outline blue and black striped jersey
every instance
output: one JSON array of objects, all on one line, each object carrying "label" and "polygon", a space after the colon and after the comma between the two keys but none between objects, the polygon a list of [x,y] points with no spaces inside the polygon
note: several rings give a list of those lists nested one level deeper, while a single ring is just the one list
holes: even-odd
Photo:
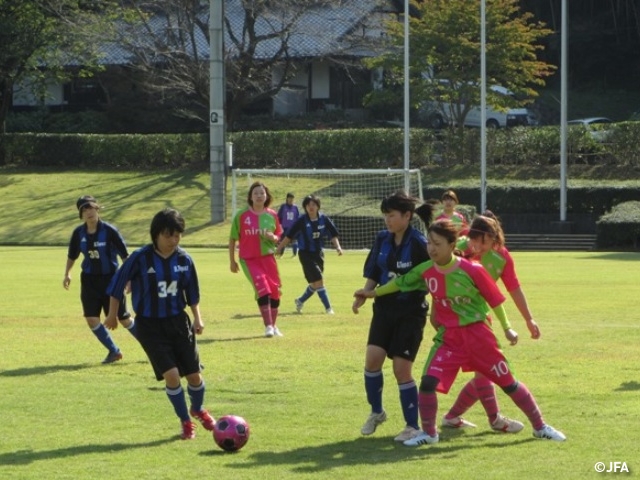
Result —
[{"label": "blue and black striped jersey", "polygon": [[325,215],[320,213],[317,220],[311,220],[306,213],[301,215],[299,219],[286,231],[285,236],[291,240],[295,239],[298,243],[298,249],[302,251],[312,252],[319,252],[323,249],[325,239],[329,240],[340,235],[334,223]]},{"label": "blue and black striped jersey", "polygon": [[96,232],[92,234],[87,231],[87,225],[83,224],[79,226],[73,231],[68,249],[68,258],[75,261],[83,253],[83,259],[81,267],[83,273],[93,275],[111,275],[118,269],[118,256],[124,259],[128,256],[128,251],[124,240],[120,233],[114,226],[106,222],[100,220],[97,224],[97,228]]},{"label": "blue and black striped jersey", "polygon": [[[381,231],[377,234],[374,245],[369,253],[364,265],[364,278],[376,281],[378,285],[383,285],[397,277],[406,273],[419,264],[429,260],[429,256],[427,252],[427,239],[421,232],[410,225],[407,229],[400,245],[395,245],[394,234],[387,230]],[[385,302],[395,300],[407,301],[424,299],[427,289],[425,284],[424,291],[401,292],[376,298],[376,302],[387,303]]]},{"label": "blue and black striped jersey", "polygon": [[198,277],[193,260],[182,248],[178,248],[171,256],[166,259],[156,253],[153,245],[149,244],[133,252],[116,273],[107,290],[108,295],[121,299],[123,298],[126,284],[131,281],[132,306],[137,315],[150,318],[165,318],[174,316],[182,313],[187,305],[194,305],[199,303],[200,298]]}]

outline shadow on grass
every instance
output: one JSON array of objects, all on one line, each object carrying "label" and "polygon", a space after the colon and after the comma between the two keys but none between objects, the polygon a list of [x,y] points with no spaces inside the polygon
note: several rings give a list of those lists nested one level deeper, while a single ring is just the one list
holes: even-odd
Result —
[{"label": "shadow on grass", "polygon": [[631,381],[629,382],[623,382],[619,387],[614,390],[616,391],[636,391],[640,390],[640,382],[635,381]]},{"label": "shadow on grass", "polygon": [[[281,452],[262,452],[250,453],[246,463],[228,466],[239,469],[250,469],[267,465],[276,465],[289,466],[292,471],[299,473],[311,473],[326,472],[336,468],[347,466],[395,463],[410,461],[421,461],[434,456],[453,459],[457,456],[456,451],[474,448],[474,444],[464,445],[447,445],[446,442],[417,448],[407,447],[395,442],[388,436],[378,438],[360,438],[331,443],[303,447]],[[490,443],[482,442],[482,448],[493,447],[510,447],[515,444],[536,441],[532,438],[525,439],[521,438],[513,442],[505,443]],[[211,455],[211,452],[203,452],[199,455]]]},{"label": "shadow on grass", "polygon": [[180,437],[177,435],[170,438],[163,439],[150,442],[140,443],[91,444],[79,446],[73,446],[62,448],[47,450],[22,450],[0,454],[0,465],[28,465],[38,461],[42,461],[74,457],[86,454],[94,455],[98,452],[105,452],[112,453],[134,449],[141,449],[152,448],[176,441]]},{"label": "shadow on grass", "polygon": [[98,368],[116,368],[120,365],[125,365],[134,363],[139,364],[145,364],[148,362],[141,360],[138,361],[125,363],[121,362],[116,362],[109,364],[103,364],[99,363],[93,364],[89,363],[69,365],[52,365],[28,367],[11,370],[6,370],[0,371],[0,377],[16,377],[51,374],[61,372],[72,372],[85,369]]}]

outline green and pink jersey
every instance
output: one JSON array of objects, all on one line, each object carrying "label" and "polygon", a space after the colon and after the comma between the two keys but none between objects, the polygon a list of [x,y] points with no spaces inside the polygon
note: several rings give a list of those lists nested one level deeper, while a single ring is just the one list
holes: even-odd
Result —
[{"label": "green and pink jersey", "polygon": [[375,289],[379,296],[399,291],[403,292],[424,289],[425,285],[432,296],[432,303],[438,323],[447,328],[464,326],[479,322],[485,322],[492,308],[496,307],[504,302],[505,298],[482,265],[463,258],[455,257],[451,265],[444,268],[437,265],[431,260],[420,264],[407,273],[380,287]]},{"label": "green and pink jersey", "polygon": [[258,214],[251,209],[252,208],[248,206],[236,214],[232,222],[230,237],[239,243],[239,259],[250,259],[270,255],[274,255],[276,250],[276,243],[264,237],[265,232],[272,232],[280,238],[283,232],[280,222],[275,211],[269,208],[265,209],[262,213]]},{"label": "green and pink jersey", "polygon": [[[516,290],[520,285],[519,280],[516,275],[514,262],[509,252],[505,246],[491,250],[481,256],[469,256],[470,260],[478,262],[482,264],[494,281],[501,279],[508,292]],[[464,237],[456,244],[458,248],[466,253],[469,249],[468,238]]]}]

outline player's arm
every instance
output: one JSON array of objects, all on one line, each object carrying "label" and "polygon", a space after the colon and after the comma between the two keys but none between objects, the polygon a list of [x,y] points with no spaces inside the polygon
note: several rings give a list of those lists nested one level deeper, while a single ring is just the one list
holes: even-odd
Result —
[{"label": "player's arm", "polygon": [[289,237],[285,236],[284,236],[277,246],[276,253],[277,256],[281,256],[283,253],[285,248],[291,243],[291,239]]},{"label": "player's arm", "polygon": [[342,255],[343,253],[338,237],[332,237],[331,242],[336,251],[337,251],[338,255]]},{"label": "player's arm", "polygon": [[71,280],[70,272],[75,262],[75,260],[70,258],[67,258],[67,259],[64,276],[63,281],[63,287],[68,290]]},{"label": "player's arm", "polygon": [[104,325],[108,330],[114,330],[118,327],[117,314],[120,304],[120,299],[114,296],[110,296],[109,303],[109,312],[105,318]]},{"label": "player's arm", "polygon": [[235,251],[236,241],[234,238],[230,238],[228,247],[230,263],[230,271],[233,273],[237,273],[239,270],[239,266],[235,258]]},{"label": "player's arm", "polygon": [[506,337],[509,341],[511,345],[517,344],[518,340],[518,335],[516,331],[512,329],[505,310],[504,307],[504,303],[500,303],[500,304],[491,308],[495,316],[499,321],[504,331]]},{"label": "player's arm", "polygon": [[204,327],[204,323],[202,319],[199,307],[199,303],[191,305],[190,306],[193,318],[193,327],[196,334],[202,334]]},{"label": "player's arm", "polygon": [[[367,297],[363,295],[357,295],[357,291],[354,295],[354,300],[352,306],[352,310],[354,314],[359,314],[359,309],[366,301]],[[373,280],[374,279],[367,278],[364,286],[362,290],[365,291],[373,291],[377,285],[377,281]]]},{"label": "player's arm", "polygon": [[518,310],[526,322],[527,327],[533,339],[539,339],[541,335],[540,329],[535,321],[531,312],[529,309],[527,301],[523,291],[522,291],[521,287],[519,287],[509,292],[509,293]]}]

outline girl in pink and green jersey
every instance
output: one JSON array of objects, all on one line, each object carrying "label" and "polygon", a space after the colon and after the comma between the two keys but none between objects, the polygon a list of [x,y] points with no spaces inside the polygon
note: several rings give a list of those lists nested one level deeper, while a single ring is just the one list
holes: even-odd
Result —
[{"label": "girl in pink and green jersey", "polygon": [[[499,221],[491,211],[485,211],[482,215],[475,218],[472,223],[468,237],[464,237],[458,241],[458,248],[468,253],[468,258],[481,263],[495,282],[501,279],[519,311],[525,320],[532,339],[540,339],[540,330],[529,309],[527,301],[516,274],[514,261],[505,245],[504,233]],[[450,410],[443,418],[442,425],[451,428],[474,427],[476,426],[461,417],[479,398],[487,414],[490,425],[493,430],[510,433],[518,433],[524,426],[521,422],[504,417],[500,414],[493,384],[490,380],[477,372],[474,378],[465,385]],[[517,333],[511,329],[504,332],[513,346],[518,342]]]},{"label": "girl in pink and green jersey", "polygon": [[[245,275],[253,285],[258,305],[264,324],[266,337],[283,336],[276,324],[280,299],[280,292],[281,282],[275,256],[276,246],[283,231],[276,212],[272,209],[268,208],[273,198],[267,187],[261,182],[254,182],[251,186],[247,195],[248,206],[236,213],[232,222],[229,244],[230,272],[237,273],[241,268]],[[235,258],[236,242],[239,248],[239,264]]]},{"label": "girl in pink and green jersey", "polygon": [[454,209],[459,203],[457,195],[453,190],[449,189],[444,192],[441,198],[443,206],[443,213],[436,217],[437,220],[449,219],[457,226],[461,235],[465,235],[468,233],[469,229],[467,220],[464,215]]},{"label": "girl in pink and green jersey", "polygon": [[436,390],[447,394],[459,370],[480,372],[501,388],[527,416],[532,424],[534,437],[564,442],[566,436],[545,423],[536,401],[526,386],[515,378],[490,326],[489,315],[491,310],[506,328],[510,325],[503,305],[505,299],[495,283],[481,264],[454,255],[459,230],[449,219],[433,222],[428,228],[428,252],[431,260],[418,265],[407,273],[373,290],[359,290],[354,295],[372,298],[400,291],[405,292],[427,288],[432,297],[432,322],[438,329],[423,372],[419,389],[419,408],[422,430],[420,434],[404,442],[408,446],[437,443],[439,439],[436,423],[438,402]]}]

